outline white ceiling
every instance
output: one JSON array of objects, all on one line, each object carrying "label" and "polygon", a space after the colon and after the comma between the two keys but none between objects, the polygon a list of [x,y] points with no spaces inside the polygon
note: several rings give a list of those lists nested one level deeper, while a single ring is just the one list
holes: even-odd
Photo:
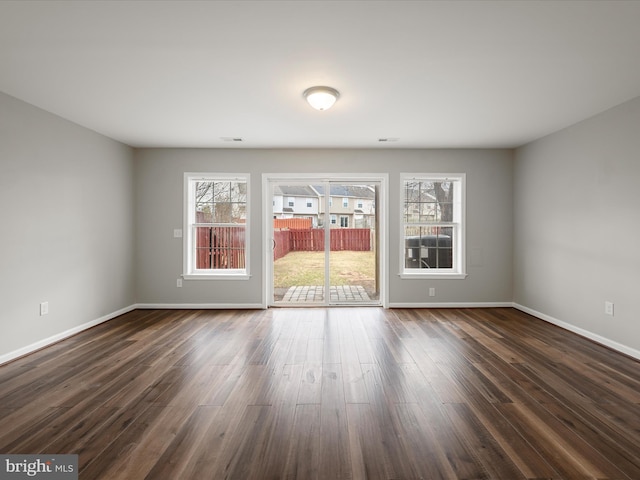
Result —
[{"label": "white ceiling", "polygon": [[[290,1],[174,2],[134,1],[1,1],[0,6],[0,90],[128,145],[143,147],[369,147],[423,148],[442,147],[515,147],[555,131],[640,95],[640,1],[443,1]],[[329,85],[341,91],[341,98],[330,111],[315,112],[303,101],[302,92],[312,85]],[[221,137],[242,137],[242,143],[225,142]],[[382,137],[399,139],[394,142],[379,143]]]}]

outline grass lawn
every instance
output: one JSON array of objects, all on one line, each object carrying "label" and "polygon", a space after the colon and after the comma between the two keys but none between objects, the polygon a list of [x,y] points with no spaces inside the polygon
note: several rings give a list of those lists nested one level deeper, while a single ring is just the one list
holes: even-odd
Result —
[{"label": "grass lawn", "polygon": [[[315,286],[324,285],[324,252],[310,252],[294,251],[275,261],[274,266],[274,288],[287,288],[294,285],[307,286]],[[374,252],[344,251],[331,251],[330,256],[330,279],[331,285],[362,285],[369,291],[375,289],[375,259]]]}]

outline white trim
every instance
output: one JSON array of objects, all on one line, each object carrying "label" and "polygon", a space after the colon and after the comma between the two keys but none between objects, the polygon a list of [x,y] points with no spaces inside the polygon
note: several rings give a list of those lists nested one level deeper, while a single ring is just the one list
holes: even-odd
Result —
[{"label": "white trim", "polygon": [[388,304],[388,308],[494,308],[513,307],[513,302],[452,302],[430,303],[423,302],[417,303],[393,302]]},{"label": "white trim", "polygon": [[542,320],[574,333],[617,351],[640,360],[640,351],[619,343],[612,340],[553,317],[530,308],[514,302],[512,304],[513,308],[517,309],[525,313],[529,314]]},{"label": "white trim", "polygon": [[[436,280],[459,279],[464,279],[468,277],[468,274],[464,273],[456,274],[458,273],[425,273],[418,272],[414,273],[401,273],[397,275],[402,279],[425,279]],[[428,271],[430,269],[424,269]]]},{"label": "white trim", "polygon": [[[400,197],[399,208],[400,228],[401,228],[399,245],[400,255],[400,269],[399,276],[403,279],[418,279],[422,278],[445,279],[463,279],[467,276],[466,253],[466,173],[410,173],[402,172],[400,175]],[[456,224],[458,225],[457,232],[460,234],[454,236],[455,243],[454,252],[458,252],[452,258],[454,268],[451,271],[428,273],[428,270],[414,273],[405,267],[405,222],[404,217],[405,199],[404,194],[405,182],[410,179],[419,180],[430,180],[434,179],[451,180],[459,182],[460,186],[459,199],[460,219]],[[448,275],[449,276],[442,276],[442,272]]]},{"label": "white trim", "polygon": [[224,277],[227,275],[234,276],[236,280],[240,274],[235,275],[224,270],[225,269],[216,270],[217,273],[206,273],[200,274],[195,271],[195,261],[193,257],[192,245],[193,239],[193,232],[191,228],[194,213],[190,208],[192,195],[192,189],[191,185],[193,180],[211,181],[237,181],[246,183],[245,222],[245,268],[241,270],[247,280],[250,276],[250,241],[251,207],[250,205],[251,173],[234,173],[196,172],[184,172],[183,177],[183,250],[182,254],[183,260],[182,277],[191,280],[202,275],[206,276],[197,279],[231,279]]},{"label": "white trim", "polygon": [[243,273],[233,274],[227,273],[211,274],[203,273],[198,274],[182,274],[181,277],[186,280],[249,280],[251,277],[251,275]]},{"label": "white trim", "polygon": [[[166,304],[142,303],[131,305],[101,317],[21,348],[0,356],[0,366],[58,342],[83,331],[137,309],[267,309],[266,304],[255,303],[247,304]],[[514,302],[461,302],[439,303],[414,303],[392,302],[382,308],[496,308],[511,307],[588,339],[621,353],[640,360],[640,351],[601,336]]]},{"label": "white trim", "polygon": [[[301,185],[308,185],[315,182],[334,181],[349,183],[350,182],[375,182],[380,184],[379,198],[376,206],[380,231],[379,235],[380,243],[378,247],[380,266],[380,303],[383,308],[388,308],[389,282],[389,257],[388,253],[389,237],[388,221],[389,217],[388,193],[389,189],[389,173],[262,173],[262,225],[262,235],[263,245],[265,249],[263,261],[263,297],[264,309],[270,305],[269,293],[273,291],[272,279],[273,255],[273,223],[265,220],[273,217],[273,206],[271,185],[281,182],[290,182]],[[331,198],[330,191],[325,196],[331,206]],[[325,215],[331,211],[325,206]]]},{"label": "white trim", "polygon": [[34,343],[0,356],[0,365],[2,365],[16,359],[29,354],[63,340],[76,334],[117,317],[135,310],[138,306],[134,304],[103,316],[99,318],[77,326]]},{"label": "white trim", "polygon": [[136,309],[180,309],[193,310],[216,309],[224,310],[241,309],[265,309],[266,307],[259,303],[226,304],[218,303],[208,303],[204,304],[194,303],[175,304],[175,303],[170,304],[152,303],[141,304],[137,304]]}]

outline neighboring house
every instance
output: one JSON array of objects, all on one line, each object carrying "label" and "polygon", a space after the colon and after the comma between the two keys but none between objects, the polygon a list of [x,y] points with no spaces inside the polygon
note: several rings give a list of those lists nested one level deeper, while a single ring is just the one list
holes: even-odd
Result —
[{"label": "neighboring house", "polygon": [[414,184],[410,184],[405,187],[404,198],[405,209],[403,213],[406,221],[412,223],[420,223],[426,221],[433,221],[437,218],[438,206],[437,199],[433,192],[420,187],[419,181]]},{"label": "neighboring house", "polygon": [[[330,195],[329,210],[331,227],[344,228],[375,228],[375,191],[373,187],[362,185],[342,185],[332,184],[330,188]],[[313,185],[312,188],[317,192],[318,196],[322,199],[326,193],[323,185]],[[324,214],[324,201],[319,201],[319,215]]]},{"label": "neighboring house", "polygon": [[373,187],[367,186],[350,186],[349,188],[354,200],[354,217],[353,228],[375,228],[375,191]]},{"label": "neighboring house", "polygon": [[311,218],[313,226],[318,226],[319,200],[317,193],[310,186],[299,186],[279,185],[274,187],[273,204],[273,212],[274,218]]},{"label": "neighboring house", "polygon": [[[373,187],[362,185],[331,185],[329,214],[331,227],[338,228],[375,228],[375,191]],[[282,219],[291,218],[311,218],[314,227],[322,226],[324,214],[324,202],[325,190],[323,185],[295,186],[279,185],[274,187],[273,202],[273,212],[274,218]]]}]

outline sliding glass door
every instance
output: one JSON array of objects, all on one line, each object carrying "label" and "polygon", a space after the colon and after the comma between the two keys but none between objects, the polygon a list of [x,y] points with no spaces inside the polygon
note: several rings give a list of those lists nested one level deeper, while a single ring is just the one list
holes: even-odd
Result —
[{"label": "sliding glass door", "polygon": [[380,285],[381,264],[380,257],[380,224],[378,210],[380,203],[381,181],[350,179],[287,178],[286,180],[270,179],[267,184],[271,208],[267,209],[269,237],[272,249],[268,271],[270,276],[269,306],[351,305],[370,304],[377,305],[381,304]]}]

